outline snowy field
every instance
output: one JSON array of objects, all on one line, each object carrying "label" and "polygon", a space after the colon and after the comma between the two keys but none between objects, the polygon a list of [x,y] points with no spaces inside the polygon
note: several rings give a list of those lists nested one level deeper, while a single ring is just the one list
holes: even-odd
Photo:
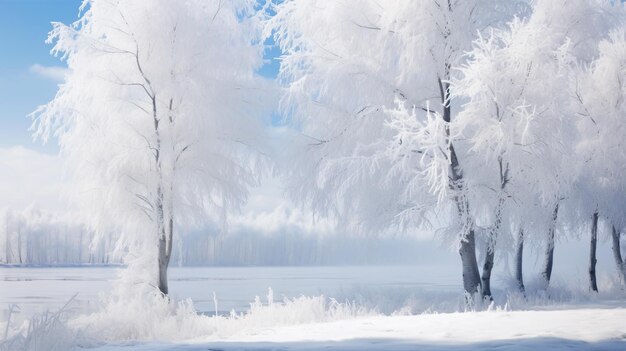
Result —
[{"label": "snowy field", "polygon": [[145,350],[210,350],[214,351],[245,350],[387,350],[538,350],[626,350],[626,308],[582,308],[563,311],[533,311],[505,312],[501,311],[421,315],[417,316],[382,316],[344,321],[265,329],[249,333],[245,333],[223,340],[198,340],[181,344],[159,343],[111,345],[96,348],[100,351]]},{"label": "snowy field", "polygon": [[[37,340],[24,348],[6,347],[0,350],[66,350],[76,346],[100,351],[153,350],[423,350],[513,350],[549,349],[562,350],[626,350],[626,307],[622,291],[607,279],[601,279],[601,294],[595,295],[557,283],[547,292],[537,291],[530,282],[528,298],[498,290],[499,299],[491,306],[476,306],[474,311],[459,313],[465,309],[455,267],[394,266],[346,267],[176,267],[171,270],[172,303],[164,304],[155,300],[141,302],[106,300],[106,294],[112,291],[118,267],[66,267],[60,268],[2,267],[0,302],[3,309],[3,330],[10,305],[17,305],[21,309],[10,317],[13,331],[28,318],[41,318],[42,311],[58,311],[72,296],[77,295],[61,316],[48,318],[44,329],[32,334]],[[495,280],[502,286],[507,282],[502,275]]]}]

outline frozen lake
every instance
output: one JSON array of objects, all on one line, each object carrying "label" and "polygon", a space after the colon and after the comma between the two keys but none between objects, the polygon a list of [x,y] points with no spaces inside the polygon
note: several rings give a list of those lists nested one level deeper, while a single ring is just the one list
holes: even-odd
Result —
[{"label": "frozen lake", "polygon": [[[283,297],[312,296],[323,295],[341,300],[366,299],[383,291],[386,297],[392,294],[404,296],[413,293],[428,294],[443,293],[455,294],[460,291],[460,274],[454,267],[396,266],[326,266],[321,267],[172,267],[169,272],[171,296],[177,299],[191,298],[199,312],[214,314],[215,310],[213,292],[218,299],[218,314],[227,313],[231,310],[242,311],[247,309],[256,296],[261,296],[264,300],[269,288],[273,289],[275,301]],[[20,307],[22,317],[59,308],[77,293],[75,307],[89,311],[97,304],[99,294],[107,292],[111,287],[111,281],[116,278],[119,267],[0,267],[0,307],[3,318],[11,303]]]}]

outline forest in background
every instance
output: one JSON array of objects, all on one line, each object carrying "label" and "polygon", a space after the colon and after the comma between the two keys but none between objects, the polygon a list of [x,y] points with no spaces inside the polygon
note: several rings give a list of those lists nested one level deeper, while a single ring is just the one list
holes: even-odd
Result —
[{"label": "forest in background", "polygon": [[[344,265],[359,264],[399,264],[432,263],[432,256],[427,253],[422,241],[412,237],[367,237],[344,234],[309,232],[296,225],[261,233],[250,227],[239,226],[222,235],[219,227],[188,232],[180,238],[172,254],[172,264],[183,266],[252,266]],[[97,241],[92,230],[80,220],[67,215],[61,216],[33,207],[20,212],[6,210],[0,213],[0,264],[49,266],[60,265],[98,265],[123,264],[123,255],[115,254],[115,235],[109,235]]]}]

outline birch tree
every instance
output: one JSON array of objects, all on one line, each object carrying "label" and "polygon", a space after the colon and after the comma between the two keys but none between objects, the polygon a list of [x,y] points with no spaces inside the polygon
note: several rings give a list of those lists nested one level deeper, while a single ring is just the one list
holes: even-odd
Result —
[{"label": "birch tree", "polygon": [[256,3],[250,0],[232,1],[137,1],[85,0],[81,7],[82,15],[78,21],[70,25],[54,23],[48,41],[54,43],[53,52],[66,60],[70,71],[54,99],[34,112],[35,135],[46,140],[51,136],[57,137],[64,157],[77,185],[76,199],[85,211],[93,215],[93,229],[102,234],[119,230],[118,251],[127,252],[126,263],[137,268],[135,279],[154,286],[163,294],[168,294],[167,270],[176,233],[189,225],[210,221],[225,223],[227,213],[238,209],[246,201],[247,189],[258,183],[261,163],[261,97],[258,92],[260,82],[254,72],[262,63],[259,26],[253,14]]}]

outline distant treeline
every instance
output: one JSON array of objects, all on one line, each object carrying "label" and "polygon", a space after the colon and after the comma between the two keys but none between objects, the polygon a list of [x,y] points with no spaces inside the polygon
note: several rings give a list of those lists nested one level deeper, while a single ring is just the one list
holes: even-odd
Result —
[{"label": "distant treeline", "polygon": [[22,211],[3,210],[0,214],[0,263],[9,264],[78,264],[82,263],[101,264],[115,263],[108,253],[112,251],[112,242],[93,243],[94,234],[87,229],[85,225],[69,216],[61,216],[32,207]]},{"label": "distant treeline", "polygon": [[[172,257],[175,264],[186,265],[214,265],[218,266],[239,265],[316,265],[386,263],[413,263],[425,259],[420,253],[426,251],[419,241],[412,238],[375,238],[333,235],[317,235],[295,231],[289,233],[259,234],[240,230],[224,234],[210,234],[206,230],[193,232],[183,236],[173,251]],[[110,255],[115,246],[115,236],[106,236],[104,240],[94,240],[95,234],[84,224],[72,217],[59,215],[33,208],[20,211],[3,210],[0,214],[0,264],[62,265],[67,264],[109,264],[122,263],[119,257]]]}]

